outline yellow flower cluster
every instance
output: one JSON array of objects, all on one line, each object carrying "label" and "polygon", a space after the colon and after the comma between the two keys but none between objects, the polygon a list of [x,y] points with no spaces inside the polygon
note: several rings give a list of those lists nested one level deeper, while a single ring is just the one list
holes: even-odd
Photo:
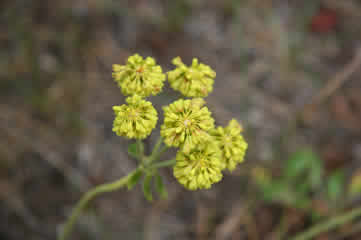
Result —
[{"label": "yellow flower cluster", "polygon": [[164,122],[161,128],[161,135],[168,146],[175,146],[180,148],[177,154],[174,170],[174,175],[182,185],[191,190],[207,188],[222,179],[222,170],[227,167],[230,171],[234,170],[237,164],[243,161],[247,145],[241,134],[241,127],[237,121],[232,119],[227,127],[222,127],[214,128],[214,121],[208,108],[203,106],[205,103],[203,99],[199,98],[188,100],[179,99],[168,106],[164,107]]},{"label": "yellow flower cluster", "polygon": [[158,119],[156,111],[151,102],[144,100],[138,95],[134,95],[127,98],[126,101],[128,105],[124,104],[120,106],[112,106],[116,117],[113,123],[113,131],[119,136],[124,136],[130,138],[143,139],[150,135],[153,128],[155,128]]},{"label": "yellow flower cluster", "polygon": [[154,59],[150,57],[143,59],[140,55],[136,54],[129,57],[126,65],[113,64],[113,77],[118,84],[121,89],[123,94],[127,96],[136,94],[143,97],[147,97],[151,95],[155,95],[159,93],[162,89],[165,78],[165,74],[162,73],[162,69],[158,64],[157,66]]},{"label": "yellow flower cluster", "polygon": [[194,148],[187,154],[183,153],[182,151],[178,151],[176,158],[176,163],[173,170],[174,175],[178,181],[188,189],[191,190],[202,189],[206,189],[210,188],[213,183],[219,182],[222,178],[222,171],[225,165],[222,163],[221,152],[217,144],[211,141],[206,144],[199,144]]},{"label": "yellow flower cluster", "polygon": [[241,136],[242,129],[238,122],[233,118],[229,123],[227,127],[223,128],[221,126],[211,131],[211,134],[218,143],[222,152],[222,158],[224,159],[225,167],[232,171],[235,169],[236,165],[244,160],[244,156],[248,145],[245,141],[242,135]]},{"label": "yellow flower cluster", "polygon": [[[173,170],[175,178],[189,190],[208,189],[213,184],[222,179],[222,171],[226,168],[230,171],[234,170],[237,164],[242,162],[248,146],[241,133],[242,129],[239,123],[234,118],[229,122],[228,126],[215,128],[214,121],[208,108],[204,106],[205,102],[201,97],[206,97],[213,89],[213,85],[216,74],[209,66],[199,63],[197,59],[193,59],[192,65],[188,68],[178,56],[172,61],[176,68],[167,73],[168,80],[172,88],[180,92],[187,97],[196,97],[192,99],[180,99],[163,108],[164,112],[164,121],[161,127],[160,133],[166,145],[179,148],[176,158],[176,163]],[[142,98],[157,94],[161,91],[165,77],[160,66],[157,66],[153,58],[148,57],[144,59],[136,54],[129,57],[126,65],[113,65],[113,77],[121,89],[124,95],[131,96],[126,99],[127,104],[113,107],[116,116],[113,125],[113,131],[118,135],[130,138],[143,139],[147,137],[155,127],[158,119],[157,113],[151,103]]]},{"label": "yellow flower cluster", "polygon": [[214,121],[207,107],[202,107],[205,103],[203,99],[196,99],[188,100],[180,99],[169,105],[163,108],[164,112],[164,122],[161,128],[161,135],[168,146],[180,147],[183,152],[187,153],[195,146],[201,142],[210,138],[208,131],[214,127]]},{"label": "yellow flower cluster", "polygon": [[[175,176],[180,183],[190,190],[202,189],[206,189],[222,179],[222,171],[226,168],[230,171],[234,170],[237,164],[243,161],[248,145],[241,134],[241,128],[239,124],[236,120],[232,119],[226,128],[220,127],[216,128],[209,126],[214,124],[210,116],[208,111],[201,116],[197,115],[198,119],[192,119],[193,126],[185,125],[181,126],[184,120],[182,111],[178,111],[178,117],[175,111],[170,113],[166,106],[165,111],[169,112],[165,116],[166,123],[163,124],[161,134],[164,139],[165,143],[171,146],[180,146],[176,159],[176,164],[173,170]],[[205,125],[199,118],[206,122],[212,122],[212,124]],[[200,126],[207,126],[207,128],[200,128]],[[175,126],[179,126],[171,128],[166,126]],[[189,129],[200,129],[193,131]],[[186,139],[192,139],[187,142]],[[188,101],[186,100],[177,100],[180,101]]]},{"label": "yellow flower cluster", "polygon": [[213,89],[213,85],[216,74],[210,67],[202,63],[198,63],[198,59],[194,58],[190,67],[186,66],[179,57],[175,57],[172,62],[177,68],[167,73],[169,82],[171,86],[174,90],[179,91],[186,97],[206,97]]}]

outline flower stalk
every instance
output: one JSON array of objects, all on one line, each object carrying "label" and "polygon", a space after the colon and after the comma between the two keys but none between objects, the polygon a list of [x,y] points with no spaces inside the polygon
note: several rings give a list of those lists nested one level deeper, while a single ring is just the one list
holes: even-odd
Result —
[{"label": "flower stalk", "polygon": [[97,186],[90,190],[82,197],[74,208],[70,216],[66,222],[63,229],[62,233],[59,235],[58,240],[66,240],[71,232],[77,220],[83,211],[87,206],[93,199],[102,194],[116,191],[126,186],[133,177],[140,171],[145,171],[174,165],[175,161],[174,160],[161,162],[156,162],[164,151],[166,147],[161,148],[162,142],[161,136],[157,142],[150,156],[145,156],[144,151],[144,146],[142,141],[138,139],[136,142],[137,146],[137,157],[140,161],[139,166],[129,174],[113,182],[104,184]]},{"label": "flower stalk", "polygon": [[68,219],[64,226],[63,230],[58,239],[59,240],[66,240],[69,235],[70,234],[75,223],[78,218],[91,200],[92,200],[99,195],[105,193],[113,192],[127,185],[128,182],[131,177],[136,173],[138,169],[136,169],[127,175],[113,182],[104,184],[97,186],[91,190],[88,191],[81,199],[77,204],[73,210],[71,215]]},{"label": "flower stalk", "polygon": [[166,161],[157,162],[152,165],[152,168],[159,169],[157,168],[169,167],[174,166],[176,162],[176,159],[174,158]]},{"label": "flower stalk", "polygon": [[137,138],[136,143],[137,148],[136,148],[138,152],[137,157],[140,162],[142,162],[144,157],[144,145],[142,140],[138,139]]}]

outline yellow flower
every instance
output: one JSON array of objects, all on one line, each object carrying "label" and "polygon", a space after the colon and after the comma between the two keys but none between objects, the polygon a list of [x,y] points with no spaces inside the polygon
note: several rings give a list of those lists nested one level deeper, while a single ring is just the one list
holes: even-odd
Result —
[{"label": "yellow flower", "polygon": [[221,160],[221,152],[217,144],[210,142],[205,142],[198,145],[194,148],[187,154],[179,150],[176,156],[176,163],[173,169],[174,176],[183,186],[190,190],[205,189],[210,188],[213,183],[219,182],[222,178],[222,171],[224,165]]},{"label": "yellow flower", "polygon": [[210,138],[208,131],[214,127],[214,121],[207,107],[202,107],[205,103],[203,99],[198,98],[189,100],[180,99],[169,105],[163,108],[164,112],[164,122],[161,128],[161,135],[163,138],[166,145],[170,146],[181,147],[183,152],[188,152],[199,143]]},{"label": "yellow flower", "polygon": [[119,136],[124,136],[130,138],[143,139],[148,136],[155,127],[158,119],[156,111],[151,102],[144,100],[138,95],[136,95],[127,98],[126,101],[128,105],[124,104],[120,106],[112,106],[116,117],[113,123],[113,131]]},{"label": "yellow flower", "polygon": [[230,171],[234,170],[237,164],[243,162],[244,158],[248,145],[245,141],[242,135],[241,136],[242,129],[239,123],[233,118],[229,123],[227,127],[223,128],[224,127],[219,127],[210,131],[211,134],[215,139],[218,143],[223,153],[223,160],[225,164],[225,167],[229,169]]},{"label": "yellow flower", "polygon": [[113,64],[113,71],[112,75],[114,79],[118,84],[121,89],[123,94],[127,96],[130,95],[139,95],[145,97],[158,94],[162,90],[163,84],[165,80],[165,74],[162,73],[162,68],[156,64],[155,60],[150,57],[143,59],[140,55],[136,54],[129,57],[126,65]]},{"label": "yellow flower", "polygon": [[172,60],[172,63],[177,66],[175,69],[167,73],[168,77],[168,81],[173,89],[181,92],[184,96],[191,97],[206,97],[213,89],[213,85],[216,74],[209,66],[198,62],[198,58],[193,58],[192,64],[189,68],[183,63],[180,57],[177,57]]}]

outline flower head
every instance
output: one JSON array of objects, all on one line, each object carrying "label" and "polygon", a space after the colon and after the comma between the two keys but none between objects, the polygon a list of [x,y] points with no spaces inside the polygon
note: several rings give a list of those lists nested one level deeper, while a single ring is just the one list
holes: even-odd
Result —
[{"label": "flower head", "polygon": [[194,148],[187,154],[179,150],[176,156],[176,163],[173,169],[174,177],[184,186],[190,190],[202,189],[206,189],[210,188],[213,183],[219,182],[222,178],[222,171],[224,167],[221,158],[221,152],[217,144],[213,143],[210,141],[198,145]]},{"label": "flower head", "polygon": [[123,94],[127,96],[136,94],[145,97],[158,94],[162,90],[163,84],[165,80],[165,74],[162,73],[162,68],[158,66],[153,58],[149,57],[143,59],[140,55],[136,54],[129,57],[126,65],[122,65],[114,64],[112,76],[118,84],[121,89]]},{"label": "flower head", "polygon": [[169,146],[181,147],[184,152],[188,152],[200,142],[206,140],[211,136],[207,132],[214,127],[214,121],[207,107],[202,107],[205,103],[203,99],[198,98],[189,100],[180,99],[163,108],[164,112],[164,122],[161,128],[161,135],[164,139],[164,142]]},{"label": "flower head", "polygon": [[227,168],[231,171],[235,169],[236,165],[244,160],[245,153],[247,149],[248,145],[245,141],[242,135],[241,136],[242,129],[239,123],[233,118],[229,123],[227,127],[223,128],[224,127],[219,127],[215,129],[210,132],[215,139],[218,143],[223,154],[223,160]]},{"label": "flower head", "polygon": [[129,138],[143,139],[148,136],[156,125],[158,119],[156,111],[151,102],[144,100],[138,95],[134,95],[125,99],[128,105],[124,104],[120,106],[113,106],[113,109],[116,116],[113,125],[113,131],[119,136],[125,136]]},{"label": "flower head", "polygon": [[216,74],[210,67],[204,64],[198,62],[198,58],[193,58],[192,64],[189,68],[183,63],[179,56],[172,60],[172,63],[177,67],[173,70],[168,72],[168,80],[170,84],[173,89],[181,92],[184,96],[191,97],[206,97],[213,89],[213,85]]}]

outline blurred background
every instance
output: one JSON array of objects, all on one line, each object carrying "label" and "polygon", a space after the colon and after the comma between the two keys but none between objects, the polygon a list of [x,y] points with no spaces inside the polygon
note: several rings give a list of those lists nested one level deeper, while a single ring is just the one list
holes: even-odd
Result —
[{"label": "blurred background", "polygon": [[[113,63],[123,64],[127,57],[135,53],[156,58],[166,72],[172,68],[171,59],[179,55],[188,65],[195,56],[213,68],[217,73],[214,91],[206,99],[218,125],[225,125],[233,117],[242,123],[249,146],[245,162],[210,190],[193,192],[184,190],[172,176],[171,168],[161,172],[170,196],[165,200],[156,199],[151,203],[146,201],[139,186],[131,191],[122,190],[99,198],[83,213],[70,239],[134,239],[159,240],[214,239],[218,240],[239,239],[289,239],[323,221],[356,209],[361,203],[361,1],[353,0],[241,0],[64,0],[60,1],[32,0],[2,0],[0,7],[0,240],[27,239],[54,239],[75,204],[85,191],[96,185],[117,179],[136,167],[137,162],[129,156],[126,150],[130,141],[116,136],[112,131],[113,112],[112,106],[124,103],[124,98],[111,76],[111,67]],[[361,239],[361,221],[349,221],[311,239],[323,240]],[[167,85],[162,95],[150,98],[161,112],[161,105],[180,97]],[[147,142],[149,149],[160,132],[155,131]]]}]

